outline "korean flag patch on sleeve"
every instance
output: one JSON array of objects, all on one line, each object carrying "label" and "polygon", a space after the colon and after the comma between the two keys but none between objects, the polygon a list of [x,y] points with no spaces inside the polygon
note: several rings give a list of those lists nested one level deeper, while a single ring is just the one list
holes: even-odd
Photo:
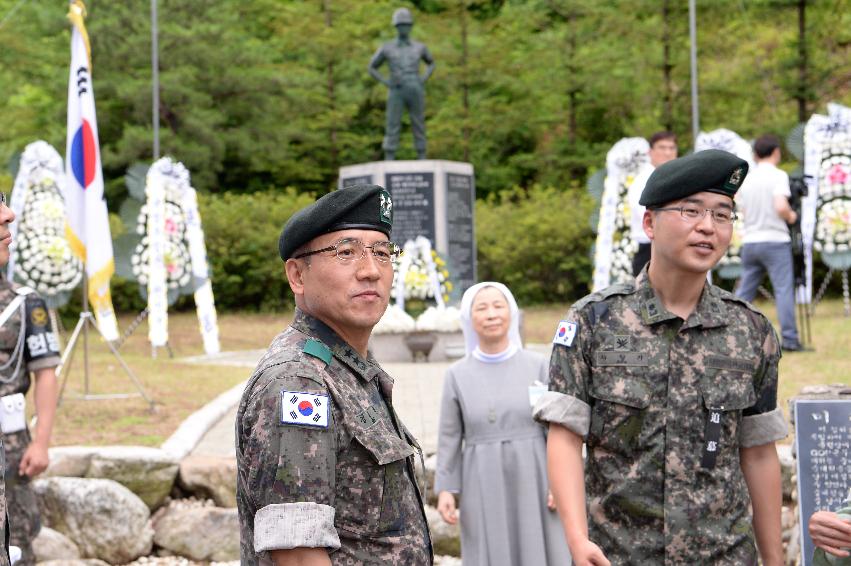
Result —
[{"label": "korean flag patch on sleeve", "polygon": [[555,335],[553,339],[553,343],[569,347],[571,346],[575,337],[578,327],[577,323],[565,320],[559,322]]},{"label": "korean flag patch on sleeve", "polygon": [[328,421],[330,402],[327,394],[287,391],[281,391],[281,424],[290,424],[303,425],[324,428],[328,428]]}]

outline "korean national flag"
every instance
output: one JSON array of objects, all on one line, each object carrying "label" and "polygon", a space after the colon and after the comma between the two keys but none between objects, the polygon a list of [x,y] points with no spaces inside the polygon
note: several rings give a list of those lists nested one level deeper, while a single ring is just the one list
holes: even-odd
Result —
[{"label": "korean national flag", "polygon": [[304,392],[281,391],[281,424],[293,424],[327,428],[330,402],[327,394],[312,393]]},{"label": "korean national flag", "polygon": [[575,337],[578,326],[577,323],[565,320],[559,322],[553,341],[554,344],[559,344],[567,347],[571,346]]}]

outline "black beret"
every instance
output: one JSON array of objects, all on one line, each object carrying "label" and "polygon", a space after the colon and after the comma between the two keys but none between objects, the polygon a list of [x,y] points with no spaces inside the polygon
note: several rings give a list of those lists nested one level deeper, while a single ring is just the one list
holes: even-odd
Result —
[{"label": "black beret", "polygon": [[639,200],[639,204],[648,207],[655,207],[705,191],[726,195],[732,198],[743,182],[749,167],[747,162],[731,153],[721,150],[709,149],[667,162],[656,168],[649,178]]},{"label": "black beret", "polygon": [[334,191],[321,197],[317,201],[295,213],[286,223],[279,238],[279,251],[281,258],[285,261],[291,257],[297,249],[314,238],[326,233],[349,229],[362,229],[380,231],[390,238],[392,223],[392,201],[389,192],[379,185],[355,185]]}]

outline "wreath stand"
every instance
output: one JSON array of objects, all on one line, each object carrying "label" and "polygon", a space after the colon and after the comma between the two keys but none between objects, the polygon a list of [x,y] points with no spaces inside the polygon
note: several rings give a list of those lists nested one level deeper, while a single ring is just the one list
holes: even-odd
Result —
[{"label": "wreath stand", "polygon": [[[61,405],[76,347],[82,334],[84,386],[84,391],[82,395],[73,397],[83,400],[96,400],[123,399],[135,397],[143,397],[148,404],[152,412],[154,411],[154,402],[147,394],[136,376],[120,355],[115,345],[104,337],[97,324],[93,314],[89,309],[88,296],[88,278],[84,275],[83,288],[83,305],[76,325],[61,358],[56,374],[58,379],[64,373],[57,402],[57,406]],[[88,352],[89,340],[89,327],[93,328],[101,337],[136,388],[136,393],[94,394],[90,393],[89,358]]]},{"label": "wreath stand", "polygon": [[844,315],[847,317],[851,316],[851,293],[849,293],[849,267],[842,269],[829,266],[829,269],[814,299],[810,311],[813,315],[816,307],[823,298],[828,286],[834,272],[839,271],[841,275],[843,293]]},{"label": "wreath stand", "polygon": [[[119,339],[116,344],[116,349],[120,349],[127,339],[134,334],[136,330],[144,320],[146,320],[150,312],[148,307],[146,307],[133,320]],[[169,341],[166,341],[165,347],[169,355],[170,360],[174,358],[174,354]],[[157,358],[157,347],[152,345],[152,357]]]}]

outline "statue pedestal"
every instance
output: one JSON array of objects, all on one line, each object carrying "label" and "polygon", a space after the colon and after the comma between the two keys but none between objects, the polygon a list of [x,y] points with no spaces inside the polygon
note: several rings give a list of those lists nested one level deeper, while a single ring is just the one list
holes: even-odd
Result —
[{"label": "statue pedestal", "polygon": [[450,275],[455,287],[452,299],[460,299],[460,294],[477,281],[476,250],[474,226],[475,194],[475,183],[473,165],[468,163],[440,160],[411,160],[407,161],[379,161],[346,166],[340,169],[338,186],[342,189],[357,184],[377,184],[387,188],[393,199],[393,240],[402,246],[408,240],[422,235],[430,240],[434,249],[449,263]]},{"label": "statue pedestal", "polygon": [[416,331],[411,333],[384,333],[371,335],[369,342],[369,349],[380,363],[405,362],[417,361],[414,351],[409,344],[413,337],[419,338],[422,334],[428,334],[432,340],[430,350],[423,361],[437,362],[459,359],[465,355],[465,345],[462,332],[442,332],[432,331],[420,332]]}]

